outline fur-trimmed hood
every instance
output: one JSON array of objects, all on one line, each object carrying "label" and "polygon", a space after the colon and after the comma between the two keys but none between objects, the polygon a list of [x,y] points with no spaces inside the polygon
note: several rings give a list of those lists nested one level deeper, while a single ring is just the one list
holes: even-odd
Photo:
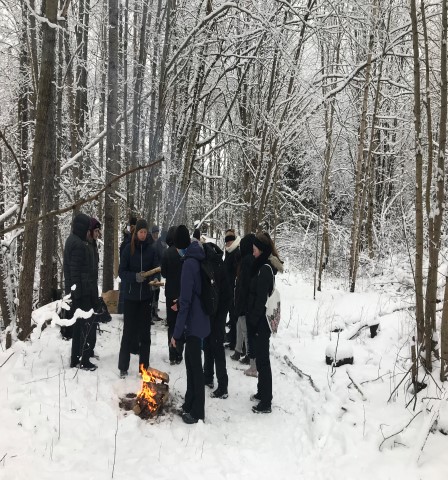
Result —
[{"label": "fur-trimmed hood", "polygon": [[284,270],[283,263],[280,259],[272,254],[268,257],[268,259],[272,267],[278,271],[278,272],[283,273]]},{"label": "fur-trimmed hood", "polygon": [[240,236],[237,236],[233,242],[229,247],[225,247],[225,251],[228,253],[231,253],[238,248],[240,244],[241,238]]}]

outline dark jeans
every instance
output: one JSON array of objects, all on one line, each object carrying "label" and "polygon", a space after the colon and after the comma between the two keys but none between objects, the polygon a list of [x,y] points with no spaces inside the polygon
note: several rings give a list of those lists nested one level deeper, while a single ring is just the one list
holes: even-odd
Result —
[{"label": "dark jeans", "polygon": [[96,325],[92,320],[92,318],[86,319],[78,318],[73,326],[72,346],[71,353],[71,365],[76,365],[80,359],[82,363],[86,363],[89,359],[93,348],[90,342],[92,341],[92,331],[95,331]]},{"label": "dark jeans", "polygon": [[259,321],[257,326],[255,340],[256,361],[256,365],[258,372],[258,381],[257,392],[260,398],[260,403],[266,406],[271,406],[272,396],[272,375],[269,354],[269,346],[271,333],[265,317],[263,316]]},{"label": "dark jeans", "polygon": [[170,308],[173,304],[174,299],[166,298],[166,307],[168,330],[169,359],[170,361],[174,361],[181,362],[183,357],[184,340],[180,339],[176,342],[177,346],[174,348],[170,346],[170,343],[174,330],[178,312],[174,311]]},{"label": "dark jeans", "polygon": [[[151,327],[150,318],[151,300],[135,301],[124,299],[124,324],[120,350],[118,366],[119,370],[126,371],[129,369],[130,357],[130,353],[139,353],[139,364],[143,364],[146,369],[149,364],[150,349],[151,341]],[[138,347],[138,352],[134,350]]]},{"label": "dark jeans", "polygon": [[187,388],[185,396],[185,401],[183,407],[186,412],[190,412],[193,417],[197,419],[204,419],[205,395],[205,390],[204,377],[202,368],[201,347],[202,342],[200,338],[193,336],[187,336],[185,350],[185,361],[187,377]]},{"label": "dark jeans", "polygon": [[209,335],[204,342],[204,379],[206,383],[212,383],[214,375],[214,368],[216,364],[216,375],[218,383],[218,386],[226,390],[228,386],[228,377],[226,367],[226,362],[225,349],[223,344],[224,340],[224,325],[212,329],[211,335]]},{"label": "dark jeans", "polygon": [[256,349],[255,345],[256,335],[256,328],[255,328],[247,322],[247,348],[248,350],[247,354],[251,359],[255,359],[256,357]]}]

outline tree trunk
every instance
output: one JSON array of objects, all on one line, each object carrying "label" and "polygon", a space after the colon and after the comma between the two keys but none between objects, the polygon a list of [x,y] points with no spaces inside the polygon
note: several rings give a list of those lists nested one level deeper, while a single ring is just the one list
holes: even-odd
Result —
[{"label": "tree trunk", "polygon": [[[24,249],[22,259],[22,268],[20,276],[19,289],[18,323],[19,333],[19,338],[23,340],[27,339],[31,331],[31,317],[33,297],[38,231],[38,224],[36,220],[39,215],[42,201],[41,197],[45,170],[45,154],[48,150],[54,131],[50,131],[48,119],[52,112],[52,104],[54,103],[52,81],[54,77],[55,59],[56,29],[51,27],[47,23],[43,23],[42,54],[38,93],[38,102],[36,120],[36,129],[30,183],[29,197],[24,238]],[[57,0],[46,0],[46,16],[50,23],[57,24]]]}]

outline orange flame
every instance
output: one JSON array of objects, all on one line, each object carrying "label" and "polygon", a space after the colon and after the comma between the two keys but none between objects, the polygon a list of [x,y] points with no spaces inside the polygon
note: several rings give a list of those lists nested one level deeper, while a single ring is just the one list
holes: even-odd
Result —
[{"label": "orange flame", "polygon": [[145,368],[142,363],[140,366],[140,370],[142,377],[142,386],[140,390],[137,395],[137,399],[144,399],[148,402],[148,407],[151,411],[155,411],[158,407],[157,403],[155,399],[156,392],[151,387],[150,383],[156,383],[156,378],[149,372]]}]

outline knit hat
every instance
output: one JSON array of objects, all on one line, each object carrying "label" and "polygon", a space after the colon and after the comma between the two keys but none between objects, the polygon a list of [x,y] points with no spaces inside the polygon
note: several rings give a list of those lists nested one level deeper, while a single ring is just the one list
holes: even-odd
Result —
[{"label": "knit hat", "polygon": [[92,217],[91,216],[90,221],[89,230],[93,232],[96,229],[101,229],[101,225],[99,221],[96,218]]},{"label": "knit hat", "polygon": [[253,241],[253,244],[261,251],[268,256],[272,253],[272,248],[268,237],[263,233],[258,233],[255,237]]},{"label": "knit hat", "polygon": [[193,237],[198,240],[200,240],[201,236],[201,233],[199,229],[197,228],[196,228],[193,233]]},{"label": "knit hat", "polygon": [[135,231],[136,232],[137,232],[142,229],[144,229],[148,230],[148,224],[145,219],[140,219],[136,222]]},{"label": "knit hat", "polygon": [[153,225],[151,229],[151,233],[158,233],[160,231],[159,226],[155,225]]},{"label": "knit hat", "polygon": [[130,226],[134,225],[135,226],[137,222],[137,218],[133,216],[132,217],[131,216],[129,220],[129,224]]},{"label": "knit hat", "polygon": [[176,231],[174,235],[174,243],[175,247],[179,249],[183,249],[187,248],[190,244],[190,237],[188,229],[185,225],[179,225],[176,230]]}]

